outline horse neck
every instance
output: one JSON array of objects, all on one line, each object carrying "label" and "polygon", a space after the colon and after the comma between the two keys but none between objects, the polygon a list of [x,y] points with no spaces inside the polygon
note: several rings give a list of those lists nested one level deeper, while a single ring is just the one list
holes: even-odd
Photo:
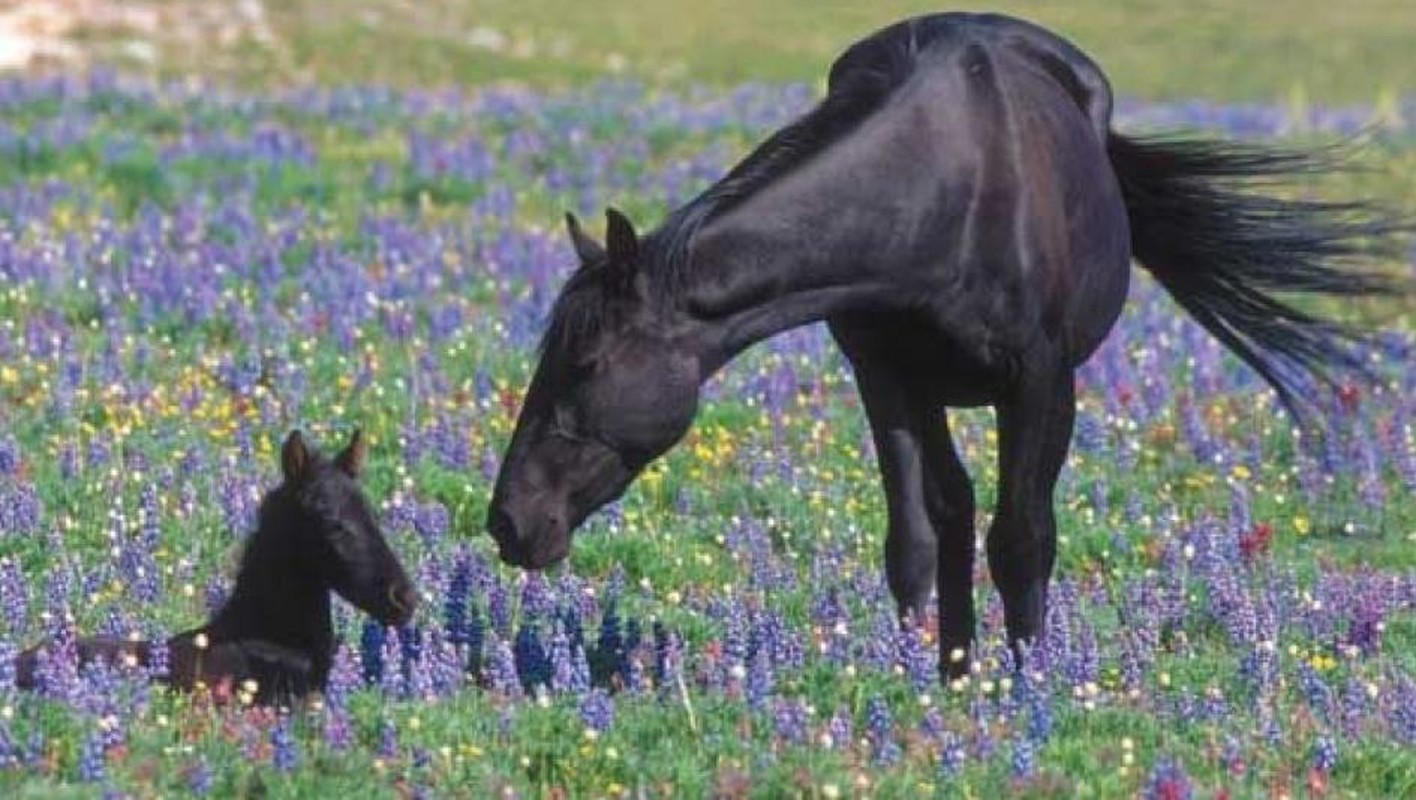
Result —
[{"label": "horse neck", "polygon": [[[836,230],[829,235],[799,233],[814,229],[797,218],[808,213],[767,199],[750,198],[740,206],[705,223],[695,235],[684,271],[681,295],[674,303],[678,326],[691,331],[705,378],[752,344],[775,334],[846,312],[884,311],[905,307],[922,292],[909,284],[908,275],[887,272],[866,262],[859,246],[847,248],[840,245],[853,232]],[[889,263],[888,259],[877,259],[874,265]]]},{"label": "horse neck", "polygon": [[230,598],[206,626],[207,634],[216,642],[246,639],[259,639],[309,652],[312,658],[322,659],[333,642],[329,587],[291,569],[295,559],[253,540],[253,547],[244,560]]}]

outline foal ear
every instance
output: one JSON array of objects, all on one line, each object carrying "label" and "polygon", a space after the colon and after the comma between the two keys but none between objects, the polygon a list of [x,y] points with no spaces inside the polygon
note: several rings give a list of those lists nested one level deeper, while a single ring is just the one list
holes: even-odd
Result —
[{"label": "foal ear", "polygon": [[336,466],[351,477],[357,478],[362,474],[366,459],[367,447],[361,429],[356,429],[345,449],[338,454],[335,459]]},{"label": "foal ear", "polygon": [[566,212],[565,218],[570,237],[574,248],[581,262],[582,266],[602,260],[605,256],[605,249],[597,242],[585,233],[577,217],[572,212]]},{"label": "foal ear", "polygon": [[308,473],[311,462],[311,455],[299,430],[295,429],[290,432],[282,448],[282,472],[287,482],[294,483],[301,481]]},{"label": "foal ear", "polygon": [[631,222],[623,213],[612,207],[606,209],[607,233],[606,237],[609,260],[612,267],[622,270],[632,268],[637,259],[639,251],[639,240]]}]

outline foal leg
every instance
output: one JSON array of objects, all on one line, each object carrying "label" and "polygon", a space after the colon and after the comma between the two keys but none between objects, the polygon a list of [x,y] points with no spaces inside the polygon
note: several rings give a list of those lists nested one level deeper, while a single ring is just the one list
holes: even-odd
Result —
[{"label": "foal leg", "polygon": [[1003,600],[1008,640],[1016,648],[1019,642],[1033,643],[1043,632],[1048,584],[1056,557],[1056,526],[1053,502],[1054,488],[1069,447],[1075,413],[1073,378],[1070,370],[1060,365],[1027,375],[1010,398],[998,404],[1000,478],[997,511],[987,539],[988,566]]}]

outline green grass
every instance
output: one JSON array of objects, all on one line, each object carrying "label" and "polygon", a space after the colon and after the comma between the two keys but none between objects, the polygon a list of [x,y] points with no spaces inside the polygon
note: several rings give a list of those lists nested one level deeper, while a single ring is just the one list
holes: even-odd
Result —
[{"label": "green grass", "polygon": [[[429,703],[392,702],[369,690],[353,698],[356,746],[343,754],[324,743],[317,711],[295,715],[302,767],[286,776],[221,732],[226,717],[164,693],[130,719],[130,752],[108,764],[113,782],[155,796],[181,795],[194,746],[218,773],[214,797],[388,797],[418,783],[453,796],[488,797],[506,785],[533,796],[601,797],[620,789],[657,796],[727,795],[747,781],[755,796],[941,796],[1134,797],[1159,754],[1182,759],[1203,794],[1224,785],[1238,797],[1302,796],[1314,728],[1293,679],[1298,661],[1328,644],[1294,637],[1302,655],[1284,654],[1284,746],[1269,749],[1242,728],[1254,723],[1238,664],[1245,650],[1224,639],[1202,609],[1204,587],[1193,581],[1184,643],[1162,649],[1136,701],[1110,690],[1098,709],[1060,701],[1054,734],[1038,755],[1039,775],[1023,787],[1008,774],[1008,732],[996,731],[1001,755],[940,781],[933,749],[916,743],[892,769],[870,765],[864,749],[779,748],[766,715],[720,693],[692,689],[689,702],[622,698],[615,727],[596,740],[586,739],[573,700],[511,705],[476,690]],[[882,23],[927,6],[899,3],[653,4],[333,2],[270,2],[276,49],[168,47],[163,70],[249,84],[385,82],[424,87],[518,81],[562,86],[605,76],[610,55],[623,55],[627,75],[665,84],[819,79],[840,47]],[[662,620],[686,636],[696,655],[723,632],[689,601],[744,593],[802,627],[809,615],[809,585],[778,596],[747,589],[750,568],[722,539],[734,514],[774,520],[773,550],[803,577],[814,553],[840,545],[851,568],[878,575],[886,513],[874,469],[859,453],[865,423],[849,388],[834,378],[821,406],[797,407],[776,454],[794,461],[794,478],[749,479],[751,452],[713,462],[682,446],[627,494],[624,531],[611,535],[599,521],[578,537],[570,569],[599,586],[617,568],[625,574],[625,614]],[[92,136],[70,148],[41,147],[0,165],[3,185],[65,180],[115,207],[123,221],[148,204],[163,210],[232,176],[250,176],[257,221],[273,225],[294,207],[308,211],[299,246],[282,253],[281,308],[292,309],[296,282],[315,242],[357,248],[364,213],[397,215],[416,229],[459,220],[481,187],[443,178],[419,184],[406,168],[406,126],[428,123],[383,120],[370,132],[295,116],[285,121],[316,145],[318,160],[309,166],[184,159],[162,166],[153,154],[192,121],[235,132],[246,123],[211,110],[122,104],[115,94],[80,110],[41,105],[11,110],[16,128],[64,114],[99,114]],[[1103,63],[1122,95],[1370,102],[1386,92],[1416,90],[1416,7],[1395,0],[1350,4],[1263,1],[1250,3],[1038,2],[999,5],[1066,33]],[[400,491],[449,508],[452,534],[437,555],[462,544],[490,557],[482,526],[490,487],[477,471],[404,464],[397,442],[401,424],[444,416],[446,398],[413,394],[401,381],[422,371],[416,346],[393,341],[371,320],[364,339],[380,363],[372,389],[357,393],[342,386],[359,359],[329,341],[291,342],[277,355],[299,365],[310,394],[278,420],[245,421],[262,448],[300,420],[324,439],[328,425],[362,424],[376,439],[366,489],[379,502]],[[123,411],[91,374],[69,417],[44,410],[50,379],[25,364],[14,384],[0,385],[0,417],[20,440],[49,521],[71,520],[64,557],[95,565],[109,557],[105,513],[119,497],[132,510],[143,481],[93,472],[68,482],[58,472],[59,447],[105,439],[162,465],[190,446],[237,464],[238,448],[214,421],[153,414],[122,435],[110,430]],[[1188,521],[1229,508],[1225,470],[1147,438],[1133,470],[1074,451],[1060,495],[1059,575],[1114,584],[1156,566],[1146,547],[1168,539],[1154,520],[1171,509]],[[1276,526],[1272,568],[1308,584],[1325,571],[1350,570],[1386,575],[1416,571],[1416,510],[1392,473],[1387,508],[1366,508],[1346,486],[1306,499],[1290,479],[1291,441],[1277,431],[1262,436],[1274,470],[1250,477],[1254,518]],[[189,517],[164,508],[160,564],[191,561],[191,573],[170,579],[158,605],[136,609],[116,591],[75,609],[88,631],[115,605],[173,629],[196,623],[203,600],[177,591],[179,579],[198,585],[228,569],[234,546],[208,475],[196,476],[201,506]],[[181,378],[182,368],[215,356],[251,354],[229,324],[186,325],[165,317],[138,331],[128,299],[120,298],[120,326],[137,333],[122,344],[122,382],[191,383],[224,398],[213,377]],[[36,727],[47,733],[53,770],[0,771],[0,796],[91,797],[100,789],[75,785],[77,753],[94,722],[50,702],[25,699],[9,731],[20,742]],[[503,387],[524,387],[531,364],[493,331],[503,279],[490,274],[463,296],[472,318],[460,338],[430,354],[451,385],[465,389],[481,367]],[[818,660],[782,677],[777,690],[815,705],[814,727],[841,706],[861,720],[870,696],[887,697],[901,735],[917,726],[924,709],[903,678],[883,673],[846,674]],[[1414,750],[1365,732],[1344,741],[1332,793],[1344,797],[1401,797],[1416,794]],[[88,364],[100,361],[108,341],[99,297],[74,287],[19,292],[0,286],[0,320],[63,319],[85,329],[70,343]],[[1373,149],[1369,171],[1333,188],[1408,202],[1416,196],[1416,149],[1405,137]],[[1391,617],[1380,656],[1334,666],[1324,675],[1335,688],[1350,675],[1381,682],[1416,667],[1416,619]],[[963,412],[953,425],[977,484],[981,527],[993,502],[996,459],[987,412]],[[740,445],[771,440],[760,412],[729,396],[704,407],[695,431],[733,430]],[[57,558],[45,535],[6,538],[0,548],[32,577],[32,615]],[[1180,725],[1165,708],[1182,691],[1222,690],[1239,711],[1233,720]],[[22,240],[53,245],[96,224],[78,202],[18,227]],[[568,201],[524,175],[496,177],[526,191],[514,227],[543,228]],[[541,44],[535,59],[477,50],[466,38],[480,24]],[[1230,397],[1220,434],[1234,447],[1262,426],[1268,409],[1248,412],[1251,397]],[[669,128],[646,138],[655,166],[696,149],[702,142]],[[1215,759],[1225,735],[1238,731],[1250,747],[1246,774],[1234,775]],[[487,411],[468,432],[478,448],[504,446],[507,421]],[[933,697],[952,727],[965,727],[973,693],[939,690]],[[1104,639],[1123,629],[1116,607],[1086,601],[1084,615]],[[391,763],[377,755],[381,723],[396,723],[403,753]],[[260,448],[238,475],[273,475],[274,454]],[[392,183],[376,191],[367,176],[374,164],[393,165]],[[104,146],[129,135],[138,141],[122,158],[104,158]],[[131,350],[138,341],[166,353],[140,367]],[[664,210],[652,195],[631,209],[646,221]],[[1128,520],[1123,507],[1134,493],[1151,521]],[[591,134],[603,144],[622,134],[610,118]],[[727,134],[714,141],[740,153],[752,140]],[[756,350],[742,369],[775,365],[774,357]],[[813,439],[810,410],[823,414],[824,441]],[[233,280],[232,290],[248,304],[256,287]],[[400,549],[421,553],[412,532],[400,531]],[[1114,648],[1103,665],[1103,682],[1115,682]],[[1107,511],[1094,508],[1092,486],[1106,489]],[[1117,447],[1144,433],[1112,430]],[[1124,739],[1134,742],[1135,764],[1124,764]],[[1356,536],[1341,533],[1349,518],[1360,523]]]},{"label": "green grass", "polygon": [[[803,0],[628,3],[561,0],[496,0],[396,2],[392,0],[284,0],[267,3],[274,43],[160,40],[160,71],[169,75],[197,74],[248,83],[285,85],[295,81],[328,84],[387,83],[406,86],[476,85],[509,81],[567,85],[619,73],[659,82],[729,84],[750,80],[819,81],[842,48],[874,29],[911,15],[957,9],[948,3],[882,0],[871,3]],[[1003,12],[1030,19],[1069,38],[1099,61],[1123,97],[1372,102],[1384,93],[1416,90],[1416,60],[1410,56],[1416,36],[1416,6],[1406,0],[1195,0],[1001,0],[965,8]],[[494,30],[504,40],[498,50],[474,44],[473,32]],[[100,41],[113,33],[93,30],[88,39]],[[164,0],[171,7],[204,0]]]}]

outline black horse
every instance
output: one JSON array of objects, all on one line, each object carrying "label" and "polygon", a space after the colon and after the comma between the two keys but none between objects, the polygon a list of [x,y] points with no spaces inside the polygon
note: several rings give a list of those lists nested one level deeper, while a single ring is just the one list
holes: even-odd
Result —
[{"label": "black horse", "polygon": [[1072,44],[1032,24],[998,15],[939,14],[896,23],[851,46],[831,67],[827,96],[810,112],[770,137],[727,175],[641,240],[625,217],[611,208],[605,247],[588,238],[572,216],[566,221],[582,264],[560,294],[490,505],[488,525],[504,560],[529,568],[546,567],[567,555],[572,531],[593,511],[620,494],[645,465],[682,438],[695,414],[700,384],[748,345],[790,328],[824,319],[853,367],[875,441],[890,513],[885,568],[901,613],[921,614],[937,589],[942,652],[969,647],[976,627],[970,581],[975,549],[973,489],[947,429],[946,406],[996,406],[1001,486],[986,549],[991,573],[1003,599],[1009,640],[1029,640],[1040,632],[1055,553],[1054,487],[1073,432],[1075,371],[1104,339],[1124,306],[1133,256],[1206,328],[1262,375],[1295,414],[1312,411],[1307,387],[1360,365],[1348,345],[1360,334],[1274,298],[1274,292],[1353,296],[1397,291],[1363,261],[1399,227],[1365,206],[1281,199],[1263,191],[1268,179],[1327,167],[1326,158],[1210,141],[1128,138],[1110,131],[1112,93],[1102,71]]},{"label": "black horse", "polygon": [[[331,461],[307,447],[299,431],[292,432],[282,447],[283,483],[265,495],[260,507],[259,526],[247,542],[231,597],[204,626],[172,636],[167,642],[169,666],[166,683],[186,691],[201,683],[211,689],[237,692],[250,680],[257,684],[253,699],[261,704],[286,703],[325,688],[335,648],[329,593],[331,589],[385,625],[405,625],[417,605],[417,593],[395,553],[390,549],[358,484],[367,451],[363,436],[356,431],[345,449]],[[80,638],[75,646],[80,663],[102,658],[110,664],[149,665],[153,650],[152,643],[109,637]],[[41,676],[41,645],[22,652],[16,664],[18,686],[34,689]]]}]

